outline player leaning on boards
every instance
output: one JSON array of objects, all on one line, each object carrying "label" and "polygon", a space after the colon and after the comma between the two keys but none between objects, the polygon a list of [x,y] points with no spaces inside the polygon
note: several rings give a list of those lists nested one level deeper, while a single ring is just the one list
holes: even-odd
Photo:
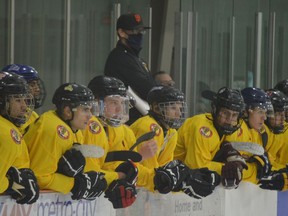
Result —
[{"label": "player leaning on boards", "polygon": [[244,109],[244,102],[240,92],[236,90],[224,87],[219,89],[218,93],[214,93],[209,97],[212,101],[211,105],[212,109],[210,113],[196,115],[187,119],[178,131],[178,139],[173,158],[182,160],[189,168],[201,168],[205,167],[216,172],[221,175],[223,187],[228,189],[237,188],[243,177],[243,169],[247,169],[247,165],[245,161],[241,156],[239,152],[235,150],[229,142],[225,142],[226,136],[235,132],[241,125],[241,114]]},{"label": "player leaning on boards", "polygon": [[268,136],[267,146],[265,146],[265,150],[268,154],[272,167],[272,170],[277,170],[285,168],[287,162],[281,161],[280,157],[283,146],[287,143],[287,137],[285,140],[285,135],[284,133],[288,127],[287,123],[285,121],[285,113],[288,109],[288,99],[285,94],[277,90],[273,89],[265,91],[273,106],[274,114],[273,116],[267,116],[267,119],[265,121],[265,130]]},{"label": "player leaning on boards", "polygon": [[[101,76],[99,80],[97,77],[91,80],[88,87],[94,90],[97,89],[96,99],[99,104],[100,111],[90,119],[85,130],[82,130],[84,139],[84,143],[96,145],[104,150],[104,154],[101,158],[88,159],[87,163],[92,163],[95,169],[105,173],[105,178],[109,186],[104,195],[112,202],[114,208],[126,208],[133,204],[136,198],[135,181],[138,172],[132,161],[127,161],[123,163],[117,162],[118,168],[112,169],[106,167],[105,162],[108,150],[111,152],[111,141],[108,145],[108,138],[106,134],[108,124],[117,126],[121,121],[125,122],[128,115],[127,111],[128,107],[128,99],[126,96],[126,88],[122,88],[122,85],[112,79],[105,79]],[[108,110],[121,106],[124,109],[118,109],[118,112],[112,116]],[[124,165],[125,170],[121,170],[122,165]],[[105,84],[101,83],[105,81]],[[118,101],[120,104],[117,105]]]},{"label": "player leaning on boards", "polygon": [[31,168],[35,173],[41,189],[46,189],[56,191],[65,194],[71,192],[73,200],[85,199],[92,200],[101,195],[106,188],[107,184],[103,173],[94,171],[90,171],[84,172],[84,167],[88,170],[94,170],[85,166],[86,162],[84,157],[79,151],[72,148],[74,143],[83,144],[83,138],[80,130],[86,128],[88,122],[92,115],[91,110],[95,104],[94,97],[90,89],[82,85],[74,83],[65,83],[56,89],[52,101],[57,110],[50,110],[41,115],[36,121],[32,123],[24,136],[24,138],[27,143],[31,161]]},{"label": "player leaning on boards", "polygon": [[[108,143],[108,153],[115,151],[127,151],[136,141],[135,136],[130,128],[123,124],[129,119],[129,99],[126,93],[127,90],[123,82],[116,78],[104,76],[96,76],[89,82],[88,86],[92,91],[99,104],[100,111],[99,114],[99,119],[104,128],[107,135]],[[145,185],[147,180],[140,176],[149,169],[143,171],[143,167],[135,167],[133,161],[120,162],[122,161],[114,161],[112,162],[105,162],[102,168],[106,170],[117,171],[120,179],[124,179],[127,181],[121,181],[117,184],[122,184],[127,193],[123,193],[119,195],[123,199],[122,203],[113,202],[111,193],[116,193],[112,190],[108,190],[109,193],[105,194],[113,204],[114,208],[119,208],[124,207],[127,199],[131,201],[130,205],[134,202],[136,197],[135,182],[138,172],[138,180],[137,185]],[[140,152],[144,158],[151,157],[155,150],[153,146],[156,146],[155,141],[147,141],[146,151]],[[145,177],[146,178],[153,178],[149,171]],[[128,191],[134,187],[134,191]]]},{"label": "player leaning on boards", "polygon": [[262,148],[263,152],[260,154],[256,154],[249,152],[240,152],[247,162],[248,170],[243,173],[244,180],[257,184],[261,178],[269,174],[271,170],[271,165],[268,156],[267,152],[264,151],[268,141],[269,140],[267,132],[264,124],[267,117],[271,117],[275,115],[274,114],[273,107],[270,100],[265,92],[259,88],[247,87],[243,89],[242,88],[241,93],[244,99],[245,105],[245,109],[243,117],[243,122],[240,128],[234,133],[225,139],[232,142],[239,141],[237,142],[254,143]]},{"label": "player leaning on boards", "polygon": [[[95,96],[95,98],[99,100],[100,110],[99,118],[102,122],[108,137],[109,151],[114,151],[118,150],[123,151],[130,149],[136,141],[134,133],[128,126],[124,125],[124,122],[127,121],[128,113],[128,98],[126,98],[126,88],[121,80],[111,77],[97,76],[91,80],[88,86],[93,92]],[[169,165],[162,166],[161,168],[154,170],[154,168],[148,168],[139,163],[137,164],[138,172],[138,177],[137,186],[146,188],[154,192],[154,188],[159,189],[158,191],[162,193],[167,193],[174,189],[176,185],[179,185],[180,173],[182,165],[175,161]],[[123,172],[127,179],[132,174],[126,171],[133,170],[129,162],[125,163],[117,162],[104,163],[104,167],[108,170],[115,170],[118,172]],[[157,143],[153,140],[148,140],[137,150],[143,157],[143,161],[153,156],[158,149],[153,146]],[[163,181],[154,181],[156,176],[163,179]]]},{"label": "player leaning on boards", "polygon": [[[266,178],[263,178],[260,182],[260,187],[264,189],[277,190],[281,191],[288,190],[288,171],[287,166],[286,168],[275,171],[271,173],[271,175]],[[284,143],[279,151],[278,159],[281,164],[288,164],[288,156],[287,158],[288,152],[288,132],[287,128],[288,120],[288,112],[286,108],[285,110],[285,121],[286,121],[284,125],[283,138]],[[287,98],[288,96],[288,79],[278,82],[274,88],[280,91],[286,95]]]},{"label": "player leaning on boards", "polygon": [[0,72],[0,141],[1,157],[0,168],[0,193],[11,195],[13,199],[15,199],[18,204],[31,204],[37,201],[39,194],[39,187],[37,183],[36,178],[33,172],[29,167],[30,163],[27,148],[24,140],[18,128],[27,121],[34,107],[33,101],[33,97],[30,93],[27,83],[22,77],[14,73]]},{"label": "player leaning on boards", "polygon": [[[149,114],[139,119],[130,126],[137,138],[153,130],[156,134],[153,139],[157,142],[158,150],[154,156],[141,162],[141,164],[150,169],[156,169],[161,175],[156,174],[156,178],[154,178],[155,189],[161,192],[168,189],[161,187],[165,185],[161,178],[162,172],[170,176],[171,184],[170,182],[171,187],[174,175],[178,177],[179,184],[170,190],[177,191],[183,191],[190,196],[197,198],[201,198],[211,194],[220,181],[216,181],[219,179],[218,174],[207,169],[190,169],[179,161],[173,161],[174,151],[177,141],[178,133],[177,135],[177,130],[182,124],[185,119],[186,109],[187,109],[184,94],[179,90],[175,88],[166,86],[159,86],[152,88],[148,94],[147,100],[150,106]],[[163,165],[165,167],[171,167],[172,174],[170,171],[166,173],[165,169],[162,170]],[[180,176],[176,173],[180,171]],[[140,144],[137,148],[141,148]]]}]

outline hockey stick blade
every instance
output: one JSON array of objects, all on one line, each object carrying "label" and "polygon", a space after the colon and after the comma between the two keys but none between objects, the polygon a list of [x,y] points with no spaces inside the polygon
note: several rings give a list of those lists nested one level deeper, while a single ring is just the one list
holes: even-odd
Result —
[{"label": "hockey stick blade", "polygon": [[265,151],[263,147],[260,145],[256,143],[246,142],[231,142],[232,147],[238,151],[242,151],[250,153],[256,155],[263,155]]},{"label": "hockey stick blade", "polygon": [[216,94],[216,93],[210,90],[205,90],[201,92],[201,96],[204,98],[212,101],[214,98]]},{"label": "hockey stick blade", "polygon": [[141,143],[148,140],[152,139],[156,134],[155,131],[151,131],[147,133],[146,133],[139,137],[136,141],[131,147],[129,150],[132,151]]},{"label": "hockey stick blade", "polygon": [[137,152],[126,150],[122,150],[124,151],[114,151],[108,152],[106,158],[105,157],[105,162],[120,161],[125,161],[129,159],[133,161],[134,162],[140,162],[142,159],[142,155]]},{"label": "hockey stick blade", "polygon": [[90,144],[92,145],[86,144],[74,144],[72,148],[73,148],[80,151],[85,158],[99,158],[103,156],[104,156],[104,149],[101,147],[97,146]]}]

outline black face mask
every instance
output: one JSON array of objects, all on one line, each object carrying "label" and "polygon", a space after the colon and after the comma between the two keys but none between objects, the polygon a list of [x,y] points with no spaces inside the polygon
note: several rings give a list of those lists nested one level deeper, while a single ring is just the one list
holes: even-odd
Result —
[{"label": "black face mask", "polygon": [[140,34],[135,34],[131,35],[133,34],[128,35],[127,44],[138,53],[142,48],[143,38],[143,34],[139,33]]}]

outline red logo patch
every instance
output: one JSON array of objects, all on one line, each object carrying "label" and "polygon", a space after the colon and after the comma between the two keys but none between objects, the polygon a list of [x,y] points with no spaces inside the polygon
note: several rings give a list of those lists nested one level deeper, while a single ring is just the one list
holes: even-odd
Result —
[{"label": "red logo patch", "polygon": [[65,139],[65,140],[69,138],[70,135],[68,130],[63,126],[62,125],[58,125],[57,128],[57,132],[59,136],[63,139]]},{"label": "red logo patch", "polygon": [[21,137],[22,137],[16,130],[12,128],[10,131],[10,133],[11,137],[16,144],[20,144],[21,142]]},{"label": "red logo patch", "polygon": [[90,121],[88,125],[89,129],[89,131],[93,134],[99,134],[102,130],[99,124],[97,123],[99,122],[94,121]]},{"label": "red logo patch", "polygon": [[206,137],[207,138],[211,137],[213,133],[212,132],[208,127],[201,127],[199,130],[200,134]]},{"label": "red logo patch", "polygon": [[141,20],[141,16],[139,14],[135,14],[134,16],[135,18],[135,20],[138,24]]},{"label": "red logo patch", "polygon": [[156,124],[152,123],[150,126],[150,130],[155,132],[155,135],[158,136],[159,136],[161,132],[161,128]]}]

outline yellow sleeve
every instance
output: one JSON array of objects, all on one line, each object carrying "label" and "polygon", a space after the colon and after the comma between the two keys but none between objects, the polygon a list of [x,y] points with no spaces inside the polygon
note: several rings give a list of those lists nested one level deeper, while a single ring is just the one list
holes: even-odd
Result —
[{"label": "yellow sleeve", "polygon": [[74,184],[74,178],[72,178],[56,173],[59,159],[67,150],[71,148],[75,139],[74,134],[68,125],[61,120],[54,112],[46,112],[36,121],[29,126],[29,130],[27,132],[24,136],[29,151],[31,168],[34,172],[37,178],[41,190],[42,189],[48,189],[52,190],[66,194],[66,193],[70,192]]},{"label": "yellow sleeve", "polygon": [[217,132],[213,125],[211,118],[205,114],[201,114],[187,119],[186,120],[183,125],[179,128],[178,133],[178,138],[177,143],[174,154],[174,158],[182,160],[185,164],[191,168],[198,168],[207,167],[208,169],[216,171],[220,175],[223,163],[213,161],[213,159],[220,147],[221,141]]},{"label": "yellow sleeve", "polygon": [[11,166],[15,166],[17,168],[22,168],[18,166],[20,164],[15,163],[22,155],[22,147],[24,143],[24,141],[21,134],[17,128],[9,121],[1,116],[0,117],[0,141],[1,139],[0,146],[0,165],[1,163],[0,170],[0,193],[2,193],[6,191],[9,185],[9,182],[6,176],[6,174],[8,170]]},{"label": "yellow sleeve", "polygon": [[155,173],[154,169],[150,169],[146,167],[141,164],[138,163],[137,165],[138,171],[138,177],[137,186],[139,187],[143,187],[152,192],[154,191],[154,183],[153,178],[154,180]]},{"label": "yellow sleeve", "polygon": [[99,120],[94,116],[93,116],[88,123],[86,129],[82,130],[83,138],[84,138],[83,143],[89,145],[94,145],[100,147],[104,150],[104,154],[102,157],[98,158],[86,158],[86,165],[84,170],[85,172],[89,171],[93,170],[91,171],[103,172],[108,185],[114,180],[118,179],[118,175],[116,172],[103,169],[104,162],[109,148],[108,143],[107,137],[104,129]]}]

